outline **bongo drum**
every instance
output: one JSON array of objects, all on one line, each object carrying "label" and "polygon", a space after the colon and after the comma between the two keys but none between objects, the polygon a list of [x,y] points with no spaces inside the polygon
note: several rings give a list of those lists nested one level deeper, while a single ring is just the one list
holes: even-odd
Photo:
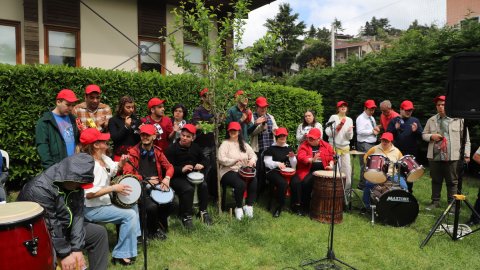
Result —
[{"label": "bongo drum", "polygon": [[379,184],[383,183],[387,180],[387,176],[388,170],[390,164],[390,160],[385,156],[376,154],[373,154],[367,157],[367,163],[365,167],[364,177],[370,182],[375,184]]},{"label": "bongo drum", "polygon": [[50,236],[44,220],[44,209],[37,203],[24,201],[26,202],[14,202],[0,205],[0,269],[7,269],[24,270],[28,269],[45,270],[50,270],[54,269],[54,251]]},{"label": "bongo drum", "polygon": [[116,192],[112,192],[111,197],[112,203],[116,205],[121,208],[131,208],[135,204],[136,204],[141,195],[141,186],[139,181],[137,177],[133,175],[122,175],[116,177],[111,181],[111,185],[118,184],[124,184],[130,186],[132,190],[129,195],[123,195]]},{"label": "bongo drum", "polygon": [[291,177],[295,175],[296,171],[295,169],[288,167],[285,168],[280,170],[281,175],[282,175],[287,182],[287,185],[286,196],[290,196],[291,194],[290,189],[290,185]]},{"label": "bongo drum", "polygon": [[187,173],[187,178],[195,187],[194,194],[194,198],[193,202],[196,206],[199,202],[198,199],[198,185],[202,184],[204,180],[204,174],[203,174],[199,172],[192,172],[188,174]]},{"label": "bongo drum", "polygon": [[[310,209],[310,216],[311,218],[323,223],[331,223],[331,217],[332,209],[335,209],[334,218],[334,223],[337,224],[341,223],[343,219],[343,199],[344,192],[342,182],[346,180],[344,175],[341,179],[339,174],[337,171],[337,178],[334,180],[334,171],[324,171],[322,170],[313,172],[314,177],[314,181]],[[334,195],[334,185],[336,181],[336,191]],[[335,194],[335,201],[332,200]]]},{"label": "bongo drum", "polygon": [[404,155],[398,162],[400,165],[400,172],[405,175],[407,181],[410,182],[414,182],[420,179],[422,175],[423,175],[425,170],[423,166],[417,163],[414,156],[410,155]]}]

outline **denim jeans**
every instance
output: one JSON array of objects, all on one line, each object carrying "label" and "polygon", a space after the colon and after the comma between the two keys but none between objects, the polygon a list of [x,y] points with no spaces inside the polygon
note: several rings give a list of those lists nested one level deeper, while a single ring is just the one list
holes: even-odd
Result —
[{"label": "denim jeans", "polygon": [[141,236],[140,224],[137,205],[135,205],[130,209],[126,209],[120,208],[114,205],[103,205],[105,206],[89,207],[85,207],[85,217],[88,221],[95,222],[103,222],[116,224],[120,224],[119,238],[112,252],[112,257],[117,258],[129,258],[137,256],[137,236]]},{"label": "denim jeans", "polygon": [[[364,190],[363,191],[363,201],[367,209],[370,208],[370,203],[371,191],[376,184],[374,184],[368,181],[366,181]],[[404,177],[399,174],[395,174],[397,175],[387,177],[389,178],[386,180],[389,181],[399,184],[402,189],[407,190],[408,190],[408,188]]]}]

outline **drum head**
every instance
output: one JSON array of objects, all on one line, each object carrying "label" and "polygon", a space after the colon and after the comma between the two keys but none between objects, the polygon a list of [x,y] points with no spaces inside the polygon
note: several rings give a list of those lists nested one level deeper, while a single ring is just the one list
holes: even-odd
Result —
[{"label": "drum head", "polygon": [[23,221],[28,220],[41,214],[44,210],[38,203],[34,202],[24,201],[19,202],[13,202],[0,205],[0,225],[4,225],[16,223],[19,223]]},{"label": "drum head", "polygon": [[334,176],[334,172],[332,171],[323,170],[319,170],[314,172],[313,171],[313,175],[317,176],[318,177],[329,178],[333,178]]},{"label": "drum head", "polygon": [[156,190],[151,190],[150,196],[153,200],[159,204],[164,204],[172,202],[174,197],[174,193],[173,189],[170,188],[168,191]]},{"label": "drum head", "polygon": [[364,174],[364,178],[368,180],[370,182],[375,184],[379,184],[383,183],[387,180],[387,176],[381,171],[375,170],[367,170]]},{"label": "drum head", "polygon": [[119,183],[122,184],[128,185],[130,186],[132,190],[130,194],[128,195],[123,195],[119,193],[116,193],[118,200],[127,205],[136,203],[140,197],[141,193],[141,186],[139,182],[136,178],[129,176],[120,180]]},{"label": "drum head", "polygon": [[192,172],[188,174],[187,173],[187,178],[191,183],[195,184],[199,184],[203,182],[204,180],[204,174],[199,172]]},{"label": "drum head", "polygon": [[406,178],[407,180],[407,182],[411,182],[412,183],[420,179],[423,175],[425,170],[423,166],[421,166],[417,168],[409,173]]},{"label": "drum head", "polygon": [[384,223],[389,225],[398,227],[407,225],[413,223],[418,215],[419,211],[418,203],[415,197],[411,194],[406,191],[399,189],[389,191],[382,195],[379,201],[376,206],[376,211],[378,215],[378,220]]}]

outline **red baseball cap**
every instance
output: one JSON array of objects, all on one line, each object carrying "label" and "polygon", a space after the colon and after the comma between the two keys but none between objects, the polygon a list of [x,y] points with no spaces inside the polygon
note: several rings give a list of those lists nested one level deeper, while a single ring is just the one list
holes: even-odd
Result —
[{"label": "red baseball cap", "polygon": [[374,108],[376,108],[377,107],[374,100],[367,100],[366,102],[365,100],[364,107],[365,107],[369,109]]},{"label": "red baseball cap", "polygon": [[243,90],[238,90],[234,95],[235,99],[237,97],[245,94]]},{"label": "red baseball cap", "polygon": [[93,92],[96,92],[100,94],[101,92],[101,90],[99,86],[97,85],[92,84],[87,86],[86,85],[85,92],[87,95]]},{"label": "red baseball cap", "polygon": [[280,128],[276,129],[275,134],[275,136],[278,136],[283,135],[288,136],[288,130],[284,127],[278,127]]},{"label": "red baseball cap", "polygon": [[84,130],[83,130],[80,135],[80,142],[85,145],[95,143],[93,142],[100,141],[106,141],[110,139],[110,133],[101,133],[98,129],[94,128],[88,128]]},{"label": "red baseball cap", "polygon": [[413,102],[412,102],[408,100],[405,100],[401,103],[400,108],[400,109],[405,110],[410,110],[414,109],[414,107]]},{"label": "red baseball cap", "polygon": [[196,127],[192,124],[185,124],[182,129],[182,130],[186,130],[190,133],[194,134],[195,136],[196,132]]},{"label": "red baseball cap", "polygon": [[383,140],[387,140],[391,142],[393,141],[393,134],[390,132],[386,132],[384,133],[383,133],[380,139]]},{"label": "red baseball cap", "polygon": [[153,125],[149,124],[145,124],[140,127],[140,134],[144,133],[150,135],[155,135],[157,131],[155,127]]},{"label": "red baseball cap", "polygon": [[261,107],[265,107],[269,105],[266,98],[264,97],[258,97],[256,100],[256,106]]},{"label": "red baseball cap", "polygon": [[200,95],[199,93],[200,97],[201,97],[207,94],[208,92],[208,88],[203,88],[205,89],[201,90]]},{"label": "red baseball cap", "polygon": [[151,98],[148,102],[147,107],[148,105],[148,109],[151,109],[152,107],[160,105],[164,103],[166,101],[155,97],[153,98]]},{"label": "red baseball cap", "polygon": [[237,131],[241,130],[241,126],[240,123],[236,122],[230,122],[227,129],[228,131],[233,130],[237,130]]},{"label": "red baseball cap", "polygon": [[310,138],[315,139],[315,140],[320,138],[321,136],[321,131],[317,128],[313,128],[308,132],[307,137]]},{"label": "red baseball cap", "polygon": [[62,99],[72,103],[78,101],[78,99],[73,91],[69,89],[63,89],[57,94],[56,98],[57,100]]},{"label": "red baseball cap", "polygon": [[434,98],[434,103],[437,103],[439,101],[445,101],[445,96],[443,95],[439,95],[441,96],[436,96],[438,97]]},{"label": "red baseball cap", "polygon": [[336,108],[343,106],[344,105],[348,107],[348,103],[344,101],[338,101],[336,106],[338,107]]}]

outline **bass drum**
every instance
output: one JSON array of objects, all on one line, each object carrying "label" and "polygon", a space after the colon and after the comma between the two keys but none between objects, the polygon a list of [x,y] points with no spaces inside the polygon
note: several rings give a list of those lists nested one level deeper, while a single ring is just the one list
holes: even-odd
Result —
[{"label": "bass drum", "polygon": [[24,201],[26,202],[13,202],[0,205],[0,269],[6,269],[25,270],[29,269],[42,270],[50,270],[54,269],[54,254],[52,242],[43,217],[44,213],[44,209],[37,203]]},{"label": "bass drum", "polygon": [[376,205],[376,211],[379,221],[386,224],[397,227],[405,226],[414,222],[419,212],[419,206],[415,197],[410,193],[402,189],[397,185],[395,185],[390,182],[386,182],[385,184],[377,185],[372,189],[371,198],[371,202]]}]

